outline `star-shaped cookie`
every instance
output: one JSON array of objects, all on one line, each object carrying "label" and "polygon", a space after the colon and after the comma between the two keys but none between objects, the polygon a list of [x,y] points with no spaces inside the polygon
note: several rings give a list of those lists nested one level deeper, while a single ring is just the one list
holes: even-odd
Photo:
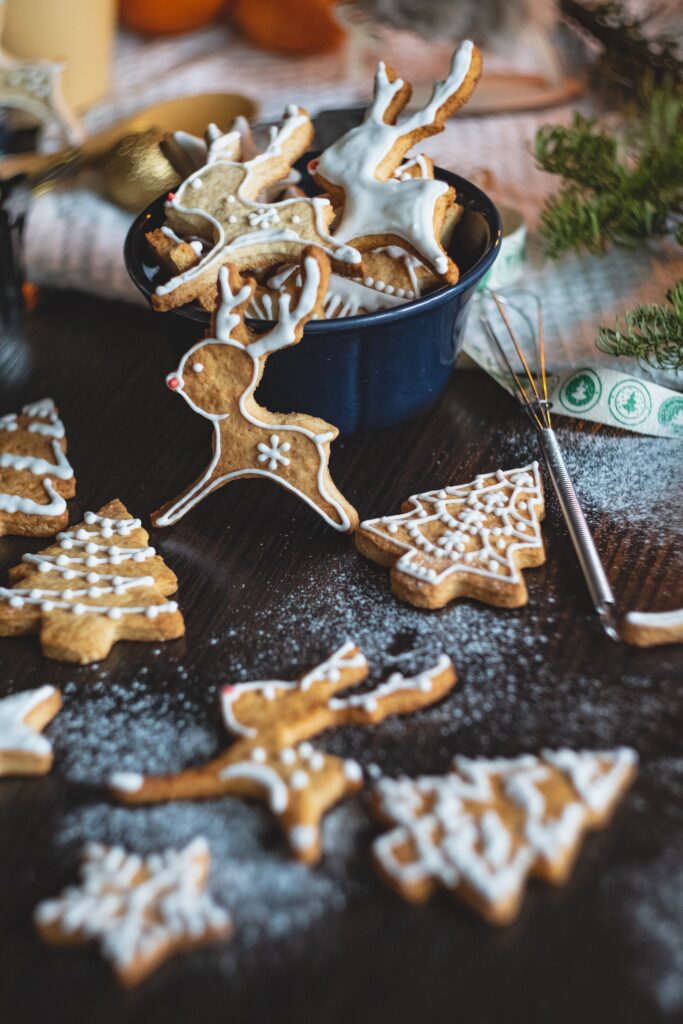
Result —
[{"label": "star-shaped cookie", "polygon": [[35,923],[44,941],[54,945],[72,945],[99,942],[103,955],[110,961],[119,980],[126,986],[135,985],[152,973],[170,956],[230,935],[232,929],[229,915],[205,891],[210,865],[209,847],[203,838],[197,838],[181,851],[171,850],[145,857],[130,853],[119,847],[91,844],[86,848],[81,870],[81,886],[66,889],[60,898],[45,900],[35,910]]},{"label": "star-shaped cookie", "polygon": [[0,699],[0,775],[42,775],[50,770],[53,760],[52,746],[41,732],[52,720],[61,708],[61,696],[59,691],[48,684],[34,690],[22,692]]}]

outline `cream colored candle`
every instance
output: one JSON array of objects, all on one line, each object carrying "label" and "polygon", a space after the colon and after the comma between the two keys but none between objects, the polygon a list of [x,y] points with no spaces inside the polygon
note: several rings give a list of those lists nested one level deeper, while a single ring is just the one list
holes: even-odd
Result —
[{"label": "cream colored candle", "polygon": [[7,50],[20,57],[39,57],[62,61],[67,65],[63,81],[65,97],[75,111],[83,110],[105,95],[109,82],[109,73],[116,14],[116,0],[4,0],[0,0],[0,28],[4,17],[2,44]]}]

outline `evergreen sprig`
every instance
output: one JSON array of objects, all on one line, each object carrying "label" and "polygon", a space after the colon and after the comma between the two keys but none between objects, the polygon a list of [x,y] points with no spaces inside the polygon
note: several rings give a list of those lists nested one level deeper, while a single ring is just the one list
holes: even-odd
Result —
[{"label": "evergreen sprig", "polygon": [[625,314],[621,327],[618,319],[615,328],[600,327],[596,344],[600,350],[612,355],[634,357],[641,365],[659,369],[678,371],[683,368],[683,279],[666,294],[669,305],[645,304],[639,305]]},{"label": "evergreen sprig", "polygon": [[683,245],[683,86],[670,84],[665,87],[650,90],[646,108],[643,112],[627,111],[623,122],[614,129],[576,113],[570,126],[547,125],[540,128],[535,139],[535,154],[538,165],[549,173],[562,176],[563,183],[559,193],[547,201],[541,216],[541,229],[549,256],[556,257],[572,249],[601,253],[611,244],[633,248],[650,238],[674,232]]},{"label": "evergreen sprig", "polygon": [[667,81],[683,79],[683,62],[681,58],[678,34],[673,28],[669,31],[661,28],[663,10],[654,7],[646,14],[639,16],[628,10],[623,0],[607,0],[601,3],[578,0],[560,0],[560,12],[567,21],[600,45],[601,54],[595,69],[594,79],[602,84],[606,79],[618,86],[621,91],[638,95],[639,89],[645,75],[656,85],[662,85]]}]

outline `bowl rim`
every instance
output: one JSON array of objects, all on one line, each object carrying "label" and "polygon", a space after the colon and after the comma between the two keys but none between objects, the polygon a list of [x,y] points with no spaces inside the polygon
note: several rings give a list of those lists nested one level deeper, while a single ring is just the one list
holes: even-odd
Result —
[{"label": "bowl rim", "polygon": [[[383,310],[338,319],[309,321],[306,325],[306,334],[336,332],[349,328],[361,329],[408,318],[430,310],[474,287],[489,269],[499,254],[503,231],[500,212],[487,193],[464,177],[436,165],[434,169],[435,177],[455,187],[456,195],[463,194],[475,211],[483,216],[491,232],[489,241],[479,259],[452,285],[443,285],[426,295]],[[165,201],[166,194],[162,193],[138,214],[128,230],[124,244],[124,262],[131,280],[148,301],[152,290],[149,286],[149,280],[141,274],[139,248],[142,229],[160,204]],[[199,307],[188,304],[165,312],[166,316],[177,316],[208,328],[212,315]],[[267,328],[273,321],[246,318],[250,324]]]}]

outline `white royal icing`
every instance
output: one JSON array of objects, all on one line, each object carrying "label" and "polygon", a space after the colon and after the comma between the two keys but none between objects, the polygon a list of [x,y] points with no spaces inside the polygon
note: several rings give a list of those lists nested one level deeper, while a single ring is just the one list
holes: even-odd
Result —
[{"label": "white royal icing", "polygon": [[42,477],[41,483],[49,501],[43,504],[32,499],[9,493],[0,493],[0,511],[43,516],[61,516],[66,510],[66,501],[54,488],[52,479],[73,480],[74,472],[58,441],[65,437],[64,424],[58,416],[55,405],[50,398],[23,406],[22,414],[30,420],[24,427],[19,425],[17,414],[10,414],[0,419],[0,431],[14,433],[21,430],[51,438],[54,461],[32,456],[6,451],[0,454],[0,468],[12,469],[19,472],[27,472]]},{"label": "white royal icing", "polygon": [[335,228],[335,238],[350,243],[365,236],[390,234],[406,241],[441,275],[448,270],[448,262],[435,236],[434,221],[436,202],[449,188],[445,182],[423,177],[381,181],[375,176],[378,167],[403,136],[433,124],[439,110],[463,84],[472,64],[473,44],[465,40],[454,55],[450,72],[445,80],[436,84],[428,103],[399,124],[387,124],[384,119],[385,113],[404,84],[400,78],[390,83],[384,62],[378,64],[375,80],[375,95],[362,124],[352,129],[323,152],[318,163],[317,172],[325,181],[344,190],[344,204],[340,222]]},{"label": "white royal icing", "polygon": [[662,612],[644,612],[632,611],[627,613],[625,617],[626,621],[633,626],[646,628],[659,629],[671,629],[679,627],[683,627],[683,608]]},{"label": "white royal icing", "polygon": [[[361,309],[371,313],[399,305],[420,294],[419,285],[408,296],[407,292],[391,294],[375,287],[372,278],[366,278],[362,282],[331,273],[327,291],[323,301],[324,319],[339,319],[357,315]],[[259,320],[275,320],[277,313],[277,307],[273,302],[273,297],[265,292],[258,295],[254,292],[246,311],[246,316]],[[298,271],[298,266],[289,266],[281,270],[266,281],[266,286],[282,295],[287,293],[287,280]],[[414,260],[399,249],[402,258]],[[301,286],[301,278],[298,274],[295,284]]]},{"label": "white royal icing", "polygon": [[240,722],[235,713],[234,704],[246,693],[255,693],[270,701],[286,692],[305,691],[320,682],[339,682],[343,668],[367,669],[367,662],[364,656],[351,641],[347,641],[328,658],[306,674],[298,681],[252,681],[224,687],[221,693],[221,709],[226,728],[234,735],[252,737],[256,735],[257,730]]},{"label": "white royal icing", "polygon": [[246,779],[257,783],[268,795],[270,809],[276,814],[282,814],[287,808],[289,801],[289,795],[288,788],[285,782],[275,770],[267,765],[259,764],[252,762],[238,762],[229,765],[221,770],[219,774],[221,779]]},{"label": "white royal icing", "polygon": [[[587,824],[590,811],[605,812],[622,789],[638,756],[626,747],[614,751],[598,752],[545,751],[540,759],[529,754],[517,758],[488,760],[456,757],[453,772],[442,776],[424,776],[417,779],[383,779],[376,785],[382,814],[398,826],[380,837],[373,846],[375,857],[386,873],[402,884],[413,885],[432,878],[450,889],[463,883],[474,889],[484,900],[492,904],[518,893],[537,859],[551,861],[574,845]],[[548,819],[546,804],[540,785],[550,774],[549,765],[563,773],[577,795],[563,806],[557,818]],[[525,812],[524,834],[516,849],[512,836],[496,809],[484,806],[496,796],[492,781],[499,780],[505,796]],[[413,854],[408,860],[397,853],[409,843]]]},{"label": "white royal icing", "polygon": [[41,756],[48,755],[51,751],[51,744],[42,734],[27,724],[25,720],[35,708],[51,697],[55,692],[54,687],[46,685],[37,689],[19,693],[0,699],[0,752],[20,751]]},{"label": "white royal icing", "polygon": [[194,942],[206,934],[225,930],[230,924],[230,916],[203,891],[208,846],[205,839],[197,838],[181,851],[170,850],[146,857],[128,853],[123,848],[91,844],[86,847],[80,886],[68,888],[60,897],[41,902],[35,910],[35,921],[42,926],[58,926],[63,934],[99,940],[103,954],[119,969],[129,968],[140,958],[153,958],[157,950],[162,950],[170,943],[186,940]]},{"label": "white royal icing", "polygon": [[58,552],[27,553],[23,557],[23,561],[36,567],[41,575],[58,574],[65,583],[76,579],[81,586],[0,588],[0,599],[4,600],[13,608],[21,608],[26,605],[38,606],[41,611],[66,610],[75,615],[90,614],[102,614],[116,620],[123,615],[142,614],[149,618],[155,618],[162,613],[175,612],[178,608],[176,601],[134,606],[92,604],[91,600],[103,596],[123,596],[130,589],[154,587],[154,576],[130,576],[92,571],[99,566],[117,567],[129,563],[142,563],[156,554],[153,547],[128,547],[110,543],[113,537],[128,537],[142,525],[138,519],[110,519],[88,511],[83,519],[88,526],[61,532],[57,536]]},{"label": "white royal icing", "polygon": [[[535,462],[523,468],[480,475],[471,483],[418,494],[410,497],[411,509],[400,514],[364,521],[360,528],[384,539],[388,539],[405,552],[396,563],[395,570],[436,585],[455,572],[465,572],[515,583],[521,578],[513,557],[519,549],[542,547],[542,540],[537,508],[543,500],[538,466]],[[424,525],[440,522],[442,529],[436,544],[423,533]],[[401,526],[407,530],[411,542],[400,541],[394,536]],[[491,528],[485,521],[492,513],[500,524]],[[440,568],[424,565],[422,559],[436,562]]]},{"label": "white royal icing", "polygon": [[109,785],[114,789],[126,792],[136,792],[140,790],[144,783],[144,778],[141,774],[134,772],[114,772],[109,778]]},{"label": "white royal icing", "polygon": [[410,691],[430,692],[433,686],[434,679],[452,666],[451,659],[443,653],[435,665],[413,677],[405,677],[399,672],[392,673],[388,680],[369,692],[343,697],[331,697],[328,704],[331,709],[336,710],[347,708],[359,707],[368,712],[376,710],[380,701],[385,698],[401,691]]},{"label": "white royal icing", "polygon": [[[214,423],[214,455],[205,473],[188,491],[156,519],[159,526],[170,526],[183,516],[210,492],[230,480],[245,476],[264,476],[274,480],[294,493],[316,511],[331,526],[340,531],[347,531],[351,524],[343,506],[326,490],[326,458],[323,445],[331,439],[331,433],[317,434],[305,427],[295,424],[277,424],[278,435],[273,433],[274,425],[260,420],[247,409],[247,400],[254,392],[260,371],[260,359],[296,342],[296,325],[315,307],[320,279],[319,265],[315,259],[308,256],[305,260],[305,279],[296,308],[290,309],[289,296],[284,296],[280,302],[279,319],[271,330],[260,339],[246,346],[231,335],[241,319],[233,310],[245,302],[250,293],[249,286],[243,286],[236,295],[231,291],[227,270],[223,267],[219,272],[222,299],[216,317],[216,338],[200,341],[185,353],[177,370],[172,376],[179,382],[176,389],[196,412]],[[268,464],[288,464],[289,456],[283,454],[287,435],[297,433],[309,438],[318,452],[317,486],[321,498],[335,509],[339,518],[334,520],[305,494],[271,468],[265,468],[259,457],[267,452],[254,444],[254,464],[214,478],[213,473],[222,455],[220,423],[229,414],[209,413],[194,402],[184,388],[183,373],[187,363],[192,364],[196,353],[207,344],[221,344],[242,350],[252,359],[253,367],[252,379],[239,398],[240,413],[248,423],[266,432],[269,439]],[[272,454],[273,438],[277,438],[277,455]]]}]

